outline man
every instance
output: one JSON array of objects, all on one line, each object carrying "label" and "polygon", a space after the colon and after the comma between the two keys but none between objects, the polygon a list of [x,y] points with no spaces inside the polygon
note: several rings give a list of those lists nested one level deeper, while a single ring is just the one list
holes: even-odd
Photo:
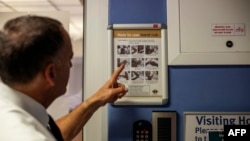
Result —
[{"label": "man", "polygon": [[66,92],[66,86],[68,82],[69,74],[73,53],[70,38],[60,22],[50,18],[37,16],[31,16],[29,15],[16,18],[9,21],[5,24],[2,32],[0,32],[0,75],[2,82],[0,82],[0,141],[52,141],[59,140],[70,141],[82,128],[96,110],[107,103],[111,103],[124,96],[127,90],[124,85],[117,83],[117,78],[119,74],[124,68],[124,64],[119,67],[113,74],[109,80],[95,93],[84,102],[80,104],[69,114],[57,120],[55,127],[45,109],[58,97],[62,95]]}]

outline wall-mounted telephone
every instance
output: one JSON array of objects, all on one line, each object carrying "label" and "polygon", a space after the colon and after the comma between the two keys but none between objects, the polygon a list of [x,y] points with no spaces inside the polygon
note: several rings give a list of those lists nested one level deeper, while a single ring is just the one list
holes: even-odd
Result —
[{"label": "wall-mounted telephone", "polygon": [[133,128],[133,141],[152,141],[152,127],[151,123],[145,120],[139,120],[135,122],[134,121]]}]

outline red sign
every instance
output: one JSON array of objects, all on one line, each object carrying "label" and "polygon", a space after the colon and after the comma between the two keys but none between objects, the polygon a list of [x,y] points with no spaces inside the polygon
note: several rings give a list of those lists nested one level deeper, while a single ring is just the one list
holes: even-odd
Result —
[{"label": "red sign", "polygon": [[245,25],[243,24],[213,24],[212,27],[212,35],[215,36],[244,36],[245,34]]}]

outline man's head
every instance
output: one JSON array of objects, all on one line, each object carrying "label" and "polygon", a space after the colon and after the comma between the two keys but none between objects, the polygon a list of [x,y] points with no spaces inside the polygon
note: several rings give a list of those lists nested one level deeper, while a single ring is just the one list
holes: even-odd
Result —
[{"label": "man's head", "polygon": [[38,74],[45,73],[47,68],[47,74],[50,78],[52,83],[56,83],[60,81],[57,75],[63,75],[61,79],[66,79],[62,81],[68,81],[68,72],[71,65],[70,59],[72,58],[72,47],[70,41],[69,36],[59,21],[47,17],[35,16],[28,15],[28,16],[17,17],[17,18],[10,20],[5,24],[2,32],[0,35],[0,41],[2,42],[0,45],[0,76],[3,82],[9,85],[18,84],[27,84],[31,82],[36,78]]}]

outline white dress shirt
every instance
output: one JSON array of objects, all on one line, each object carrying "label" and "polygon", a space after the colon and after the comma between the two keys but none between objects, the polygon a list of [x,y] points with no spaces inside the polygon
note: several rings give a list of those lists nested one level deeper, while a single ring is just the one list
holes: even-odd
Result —
[{"label": "white dress shirt", "polygon": [[0,82],[0,141],[55,141],[54,136],[46,129],[49,119],[49,118],[45,108],[40,104],[31,98],[27,96],[22,93],[15,90]]}]

